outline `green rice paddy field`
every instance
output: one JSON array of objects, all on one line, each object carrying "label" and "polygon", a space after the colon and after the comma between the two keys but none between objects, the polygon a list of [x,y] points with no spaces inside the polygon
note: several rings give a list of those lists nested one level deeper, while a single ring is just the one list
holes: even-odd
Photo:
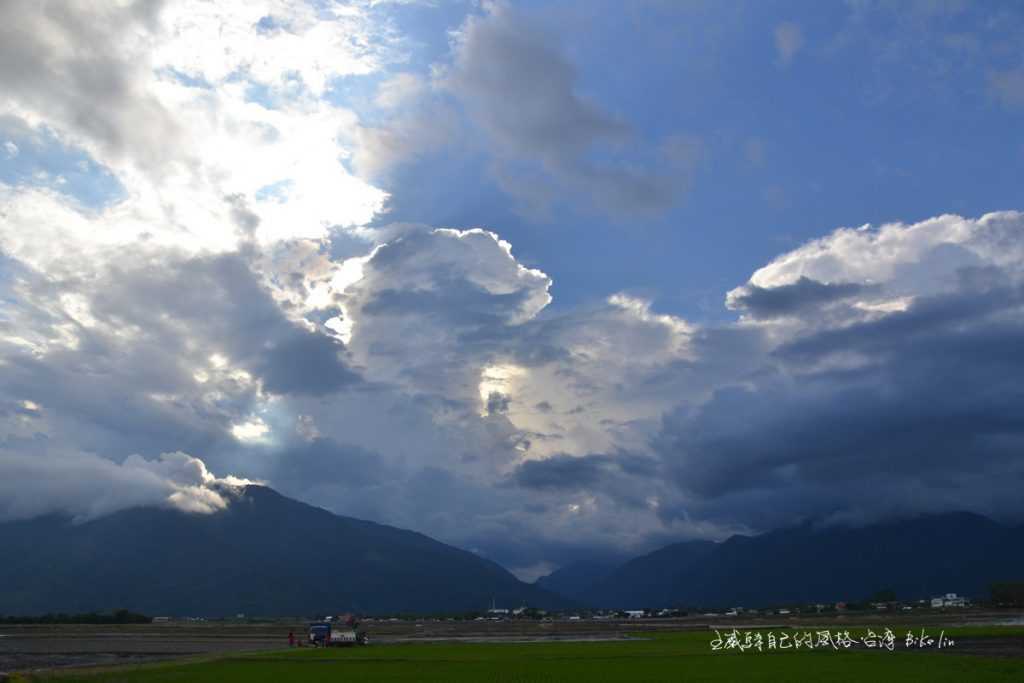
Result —
[{"label": "green rice paddy field", "polygon": [[[299,649],[97,670],[35,676],[27,679],[92,682],[118,681],[143,683],[223,681],[268,682],[313,681],[530,681],[927,681],[1024,681],[1024,628],[985,628],[946,631],[957,639],[952,648],[908,651],[899,642],[896,650],[809,650],[780,652],[712,652],[710,643],[715,634],[703,631],[643,634],[644,639],[604,642],[456,643],[423,643],[373,646],[348,649]],[[1004,643],[1004,648],[990,648],[995,655],[966,653],[983,641]]]}]

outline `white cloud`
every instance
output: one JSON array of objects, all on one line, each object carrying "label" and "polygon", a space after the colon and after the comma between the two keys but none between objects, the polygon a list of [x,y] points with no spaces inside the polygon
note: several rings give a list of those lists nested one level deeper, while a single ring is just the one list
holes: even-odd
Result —
[{"label": "white cloud", "polygon": [[218,85],[241,73],[248,81],[286,92],[295,88],[295,77],[315,96],[322,95],[332,79],[339,76],[369,74],[377,71],[388,58],[385,53],[389,48],[385,27],[375,28],[356,5],[327,4],[319,8],[310,3],[290,0],[266,0],[262,2],[186,0],[169,5],[160,15],[170,37],[153,51],[154,65],[171,67],[192,78]]},{"label": "white cloud", "polygon": [[[445,143],[461,120],[444,98],[452,95],[486,137],[496,176],[527,202],[594,192],[613,210],[665,207],[701,154],[701,142],[683,135],[648,144],[652,167],[637,171],[591,163],[594,148],[627,162],[631,128],[577,93],[574,67],[522,15],[496,4],[467,20],[454,40],[451,67],[429,80],[404,71],[383,81],[373,97],[382,119],[373,125],[322,98],[337,77],[380,74],[401,57],[389,29],[356,5],[181,3],[155,13],[143,5],[68,5],[48,13],[38,3],[12,2],[0,8],[0,57],[32,53],[30,74],[0,67],[0,109],[30,128],[47,129],[118,177],[125,197],[92,209],[50,189],[0,185],[3,313],[0,317],[0,362],[6,382],[0,403],[0,516],[21,517],[59,509],[83,519],[134,505],[157,504],[206,513],[228,503],[209,467],[267,480],[291,493],[345,512],[411,527],[466,545],[494,538],[522,553],[524,574],[546,567],[545,549],[581,543],[632,545],[663,534],[716,535],[738,523],[702,494],[720,487],[749,504],[741,466],[750,453],[691,441],[695,434],[732,439],[738,413],[770,432],[779,423],[750,405],[826,406],[833,393],[795,397],[794,386],[831,387],[822,368],[855,376],[893,351],[892,330],[872,330],[882,351],[846,334],[868,325],[914,320],[924,307],[961,296],[964,310],[1015,324],[1014,313],[986,300],[1024,280],[1021,214],[1012,212],[839,230],[775,258],[727,296],[740,322],[702,325],[658,310],[650,300],[623,292],[575,310],[551,311],[551,277],[518,261],[510,244],[488,228],[364,227],[383,212],[388,195],[345,168],[348,161],[366,178]],[[803,44],[798,28],[782,26],[776,35],[781,63],[790,63]],[[337,257],[326,238],[341,229],[363,245]],[[430,123],[437,137],[416,137]]]},{"label": "white cloud", "polygon": [[76,521],[85,521],[127,508],[145,505],[171,507],[194,513],[211,513],[227,506],[230,495],[226,487],[247,485],[252,482],[236,478],[218,479],[207,470],[202,460],[181,452],[165,453],[156,460],[148,460],[133,454],[119,464],[94,454],[52,455],[44,458],[0,452],[0,514],[0,520],[21,519],[54,512],[71,515]]},{"label": "white cloud", "polygon": [[951,278],[958,267],[988,263],[1019,272],[1024,261],[1024,244],[1016,239],[1021,213],[1009,211],[987,214],[976,220],[946,215],[911,224],[891,223],[876,227],[842,228],[778,257],[751,275],[750,283],[764,287],[776,287],[794,282],[802,276],[823,282],[888,283],[888,287],[918,294],[934,293],[955,283]]},{"label": "white cloud", "polygon": [[[947,215],[915,224],[839,230],[774,259],[728,298],[745,317],[737,324],[702,325],[658,311],[647,299],[623,293],[579,310],[550,312],[550,277],[517,261],[512,247],[489,230],[410,229],[364,256],[333,261],[313,242],[300,242],[250,255],[193,257],[118,247],[115,261],[68,290],[58,270],[42,273],[15,263],[4,297],[16,302],[0,332],[10,338],[1,357],[14,394],[0,412],[11,441],[1,448],[15,480],[27,475],[19,448],[39,449],[35,460],[69,468],[71,445],[121,458],[128,452],[197,451],[215,468],[267,480],[288,493],[337,510],[414,528],[465,545],[512,538],[527,567],[568,542],[632,547],[667,533],[716,536],[749,523],[750,493],[737,488],[733,513],[706,497],[730,470],[728,455],[694,450],[682,434],[729,434],[731,401],[766,392],[766,405],[792,405],[788,387],[803,387],[801,377],[840,369],[849,376],[869,371],[876,361],[858,339],[841,339],[850,327],[916,315],[921,301],[1022,281],[1021,214],[1006,212],[970,219]],[[204,510],[216,505],[196,464],[182,459],[158,468],[127,460],[107,465],[82,461],[115,483],[143,476],[155,482],[135,500]],[[62,485],[41,493],[81,516],[103,513],[91,500]],[[348,322],[349,343],[343,348],[324,341],[322,324],[336,315]],[[754,287],[770,304],[787,316],[752,317]],[[678,427],[706,412],[722,422],[700,422],[696,432]],[[552,465],[525,478],[515,475],[527,462]],[[479,511],[473,525],[465,525],[464,509]],[[800,350],[828,343],[838,349],[826,352]],[[19,501],[20,515],[36,509]],[[773,427],[771,414],[755,423]]]},{"label": "white cloud", "polygon": [[[343,164],[358,126],[354,113],[318,99],[331,78],[373,71],[389,58],[388,30],[373,24],[359,8],[334,7],[319,13],[303,2],[242,3],[229,7],[222,3],[178,3],[151,13],[138,6],[71,6],[56,14],[35,3],[14,2],[4,5],[3,26],[20,27],[1,42],[10,53],[5,63],[18,63],[17,55],[34,54],[30,70],[0,69],[0,111],[34,128],[46,127],[72,148],[79,148],[112,173],[126,189],[126,198],[95,213],[83,210],[65,196],[40,190],[0,187],[9,217],[2,238],[14,246],[14,255],[41,266],[79,252],[90,258],[99,258],[104,248],[143,241],[163,248],[230,251],[253,236],[262,244],[297,238],[324,238],[333,226],[357,227],[371,220],[382,208],[387,194],[348,173]],[[252,98],[252,87],[270,87],[269,99]],[[67,243],[66,252],[50,255],[49,245]],[[256,26],[265,17],[273,17],[264,31]],[[319,58],[306,59],[311,48]]]},{"label": "white cloud", "polygon": [[19,150],[18,146],[14,143],[10,141],[6,141],[3,146],[8,158],[12,159],[19,154]]},{"label": "white cloud", "polygon": [[260,418],[256,417],[242,423],[236,424],[231,427],[231,432],[236,439],[243,442],[260,442],[264,441],[270,430],[267,424]]},{"label": "white cloud", "polygon": [[489,363],[494,351],[462,340],[471,337],[502,339],[514,328],[532,320],[552,300],[548,291],[551,281],[543,272],[520,265],[511,254],[511,246],[493,233],[480,229],[464,230],[440,229],[429,232],[412,233],[382,246],[361,267],[361,278],[350,282],[341,298],[346,317],[353,322],[349,350],[370,379],[399,383],[412,389],[475,402],[479,383],[475,378],[483,365]]}]

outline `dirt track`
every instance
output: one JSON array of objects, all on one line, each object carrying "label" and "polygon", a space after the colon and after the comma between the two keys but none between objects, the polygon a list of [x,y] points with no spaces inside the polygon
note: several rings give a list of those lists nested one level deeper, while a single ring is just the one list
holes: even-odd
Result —
[{"label": "dirt track", "polygon": [[267,632],[260,628],[249,633],[239,629],[222,636],[209,629],[200,631],[184,628],[177,632],[173,629],[142,626],[121,628],[73,626],[43,627],[0,627],[0,672],[30,669],[44,669],[77,666],[134,663],[216,652],[269,650],[286,645],[287,630],[284,640],[278,635],[279,631]]}]

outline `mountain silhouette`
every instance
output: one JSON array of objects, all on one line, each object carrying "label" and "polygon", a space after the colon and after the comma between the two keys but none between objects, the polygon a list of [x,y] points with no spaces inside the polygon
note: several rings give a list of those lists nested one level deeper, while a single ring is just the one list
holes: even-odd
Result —
[{"label": "mountain silhouette", "polygon": [[129,509],[77,525],[61,515],[0,523],[0,614],[23,615],[57,612],[72,613],[123,608],[152,615],[188,616],[272,615],[312,615],[320,613],[446,613],[488,609],[489,605],[555,608],[571,605],[571,601],[519,580],[494,562],[411,531],[337,515],[283,496],[266,487],[248,485],[226,509],[212,514],[191,514],[172,509],[146,507]]}]

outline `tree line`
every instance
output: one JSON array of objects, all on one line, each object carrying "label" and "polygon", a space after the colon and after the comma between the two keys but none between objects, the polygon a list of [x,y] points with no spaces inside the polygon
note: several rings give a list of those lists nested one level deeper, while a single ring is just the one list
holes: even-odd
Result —
[{"label": "tree line", "polygon": [[0,623],[9,624],[127,624],[148,623],[152,621],[150,617],[124,609],[119,609],[108,613],[91,612],[74,614],[58,613],[52,613],[36,616],[6,616],[0,615]]}]

